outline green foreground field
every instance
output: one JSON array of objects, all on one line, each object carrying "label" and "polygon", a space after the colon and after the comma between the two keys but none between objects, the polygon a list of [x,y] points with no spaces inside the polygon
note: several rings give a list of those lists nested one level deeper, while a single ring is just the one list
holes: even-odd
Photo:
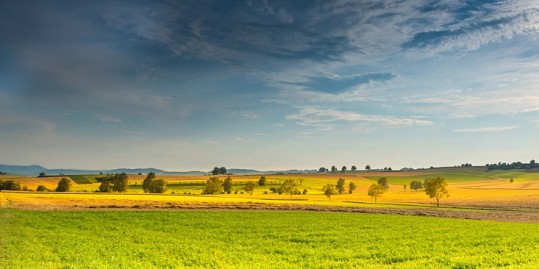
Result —
[{"label": "green foreground field", "polygon": [[475,268],[480,267],[537,268],[539,264],[539,225],[527,223],[513,223],[437,218],[368,214],[358,214],[327,212],[181,211],[32,211],[0,209],[0,268],[179,268],[188,267],[211,268],[354,268]]}]

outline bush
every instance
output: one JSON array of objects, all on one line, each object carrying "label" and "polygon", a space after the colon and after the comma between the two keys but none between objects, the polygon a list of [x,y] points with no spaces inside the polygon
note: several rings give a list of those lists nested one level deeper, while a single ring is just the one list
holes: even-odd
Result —
[{"label": "bush", "polygon": [[47,192],[51,190],[46,187],[47,186],[42,185],[39,185],[36,190],[40,192]]},{"label": "bush", "polygon": [[4,181],[0,180],[0,190],[13,190],[20,191],[21,189],[20,183],[12,180],[8,180]]},{"label": "bush", "polygon": [[149,187],[149,192],[152,193],[163,193],[166,191],[166,187],[167,183],[164,179],[157,179],[152,181]]},{"label": "bush", "polygon": [[57,192],[69,192],[71,187],[71,182],[66,178],[62,178],[58,183],[58,185],[56,189]]}]

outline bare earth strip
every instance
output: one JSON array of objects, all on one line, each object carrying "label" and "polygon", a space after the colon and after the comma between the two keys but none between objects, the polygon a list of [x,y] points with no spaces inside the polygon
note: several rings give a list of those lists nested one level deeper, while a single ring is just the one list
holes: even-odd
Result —
[{"label": "bare earth strip", "polygon": [[276,201],[259,202],[243,201],[232,202],[222,201],[217,202],[196,200],[190,201],[162,201],[139,199],[111,199],[103,198],[98,199],[86,198],[81,195],[77,195],[81,198],[72,197],[66,198],[28,195],[13,193],[1,193],[0,198],[0,208],[8,208],[26,210],[243,210],[296,211],[316,211],[362,213],[391,214],[397,215],[420,216],[500,221],[517,222],[539,222],[539,212],[535,210],[516,210],[461,208],[427,208],[419,206],[407,206],[394,209],[390,203],[385,207],[363,207],[361,205],[349,206],[353,203],[340,203],[340,205],[329,205],[302,203],[295,203],[294,199],[280,199]]}]

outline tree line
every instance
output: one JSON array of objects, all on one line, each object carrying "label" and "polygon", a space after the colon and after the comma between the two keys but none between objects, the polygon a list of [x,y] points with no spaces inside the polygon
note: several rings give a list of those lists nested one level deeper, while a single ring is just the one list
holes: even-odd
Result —
[{"label": "tree line", "polygon": [[536,161],[532,159],[529,163],[515,162],[508,164],[510,163],[502,163],[502,162],[490,164],[486,164],[486,169],[490,171],[491,170],[502,170],[523,169],[528,169],[539,168],[539,164],[535,162]]}]

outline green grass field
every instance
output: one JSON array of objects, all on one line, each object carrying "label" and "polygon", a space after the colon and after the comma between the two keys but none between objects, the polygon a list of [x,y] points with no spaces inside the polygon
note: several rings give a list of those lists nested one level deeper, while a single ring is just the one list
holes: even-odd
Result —
[{"label": "green grass field", "polygon": [[481,267],[534,268],[539,267],[539,228],[537,224],[482,221],[436,218],[365,214],[305,212],[171,211],[26,211],[1,209],[0,214],[0,268],[181,268],[185,267],[206,268],[424,268],[477,268]]},{"label": "green grass field", "polygon": [[70,175],[69,177],[75,182],[78,184],[86,184],[97,183],[96,177],[100,176],[98,175]]}]

